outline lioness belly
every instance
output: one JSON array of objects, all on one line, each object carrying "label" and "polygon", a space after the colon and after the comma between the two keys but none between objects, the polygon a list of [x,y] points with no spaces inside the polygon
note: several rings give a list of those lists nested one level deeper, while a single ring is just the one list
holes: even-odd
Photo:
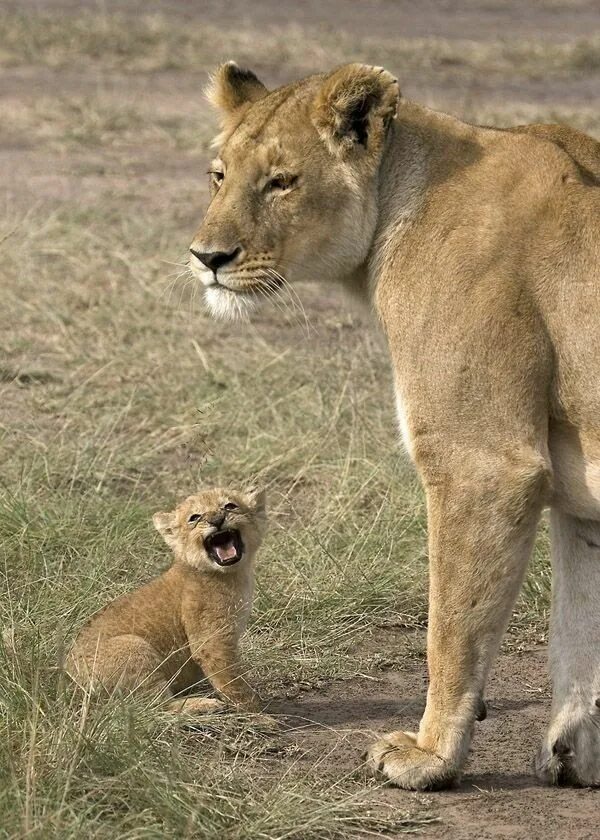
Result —
[{"label": "lioness belly", "polygon": [[399,388],[396,386],[396,404],[397,420],[402,442],[409,456],[412,458],[413,454],[412,451],[411,436],[408,421],[408,417],[404,399]]},{"label": "lioness belly", "polygon": [[549,442],[554,478],[553,506],[578,518],[595,520],[600,519],[600,435],[589,435],[568,424],[558,424],[551,427]]}]

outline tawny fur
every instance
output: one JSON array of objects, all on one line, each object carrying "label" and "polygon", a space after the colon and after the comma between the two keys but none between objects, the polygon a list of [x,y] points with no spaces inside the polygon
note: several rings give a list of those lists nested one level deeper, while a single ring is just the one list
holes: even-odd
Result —
[{"label": "tawny fur", "polygon": [[553,563],[555,571],[551,646],[554,687],[552,723],[537,760],[538,774],[549,782],[600,783],[600,575],[590,571],[600,565],[600,246],[600,143],[567,127],[535,125],[506,130],[475,126],[400,98],[396,80],[380,68],[351,65],[289,85],[240,103],[241,81],[220,74],[218,102],[226,104],[213,168],[212,201],[192,245],[195,252],[223,251],[236,255],[213,275],[192,254],[191,265],[206,286],[206,301],[216,316],[245,317],[264,296],[280,292],[276,279],[339,281],[373,307],[389,344],[401,432],[426,490],[429,523],[430,607],[428,634],[429,686],[426,709],[417,734],[391,733],[372,746],[368,760],[375,771],[405,788],[437,788],[451,783],[463,768],[486,680],[522,581],[542,507],[553,507]]},{"label": "tawny fur", "polygon": [[[65,668],[74,681],[89,691],[120,692],[142,691],[168,700],[167,708],[172,711],[206,711],[224,706],[221,700],[203,697],[175,697],[195,688],[206,678],[226,701],[249,710],[257,708],[259,699],[247,681],[239,650],[239,640],[244,631],[251,606],[254,576],[254,560],[266,527],[264,493],[248,493],[218,488],[204,491],[188,498],[171,513],[155,513],[154,524],[174,553],[173,563],[166,572],[130,594],[119,597],[94,615],[79,633],[66,659]],[[241,560],[234,565],[223,567],[216,564],[204,547],[205,538],[221,529],[237,529],[245,546]]]}]

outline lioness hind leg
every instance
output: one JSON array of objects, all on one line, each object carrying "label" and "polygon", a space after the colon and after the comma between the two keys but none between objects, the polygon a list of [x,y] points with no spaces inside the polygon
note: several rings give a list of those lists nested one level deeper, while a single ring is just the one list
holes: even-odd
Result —
[{"label": "lioness hind leg", "polygon": [[466,757],[475,720],[480,711],[485,682],[519,589],[532,545],[548,482],[548,473],[543,457],[527,450],[492,464],[490,457],[484,471],[475,463],[468,472],[464,463],[427,487],[430,552],[430,596],[428,642],[429,687],[426,708],[418,733],[393,732],[376,742],[367,753],[367,761],[372,770],[398,786],[411,789],[435,789],[448,786],[459,776]]},{"label": "lioness hind leg", "polygon": [[550,644],[550,662],[553,681],[553,697],[551,723],[536,760],[536,770],[539,777],[550,784],[600,785],[600,522],[579,519],[558,510],[551,510],[552,538],[553,592]]}]

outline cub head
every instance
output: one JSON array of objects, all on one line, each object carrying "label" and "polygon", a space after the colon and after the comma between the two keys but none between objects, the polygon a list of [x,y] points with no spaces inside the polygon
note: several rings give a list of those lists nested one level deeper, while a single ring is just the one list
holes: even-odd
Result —
[{"label": "cub head", "polygon": [[178,559],[200,570],[209,570],[225,573],[244,566],[252,559],[262,540],[266,528],[265,491],[251,491],[243,492],[219,488],[215,488],[190,496],[172,512],[157,512],[153,518],[154,525]]},{"label": "cub head", "polygon": [[209,168],[211,202],[190,248],[190,267],[204,285],[206,301],[213,315],[227,318],[244,317],[262,300],[280,292],[285,284],[308,279],[345,279],[365,263],[377,222],[378,173],[388,130],[396,114],[399,92],[396,80],[382,68],[353,64],[269,92],[253,73],[230,62],[217,69],[208,96],[220,112],[222,130],[214,143],[217,153]]}]

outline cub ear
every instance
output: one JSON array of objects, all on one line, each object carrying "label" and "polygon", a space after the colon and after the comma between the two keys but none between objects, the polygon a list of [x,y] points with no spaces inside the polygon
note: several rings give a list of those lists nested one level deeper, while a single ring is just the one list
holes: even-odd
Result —
[{"label": "cub ear", "polygon": [[256,512],[264,513],[266,509],[266,493],[265,489],[252,487],[247,490],[246,494],[250,502],[255,505]]},{"label": "cub ear", "polygon": [[226,113],[230,113],[246,103],[254,102],[263,97],[268,93],[267,89],[252,71],[241,68],[232,60],[219,67],[213,75],[206,90],[206,96],[213,105]]},{"label": "cub ear", "polygon": [[169,547],[175,548],[177,541],[177,522],[175,512],[158,512],[153,515],[153,523],[158,532],[159,532]]},{"label": "cub ear", "polygon": [[396,115],[400,94],[397,80],[383,68],[359,64],[349,64],[335,70],[325,79],[313,105],[313,123],[333,154],[340,154],[360,148],[373,150],[381,145],[387,128]]}]

